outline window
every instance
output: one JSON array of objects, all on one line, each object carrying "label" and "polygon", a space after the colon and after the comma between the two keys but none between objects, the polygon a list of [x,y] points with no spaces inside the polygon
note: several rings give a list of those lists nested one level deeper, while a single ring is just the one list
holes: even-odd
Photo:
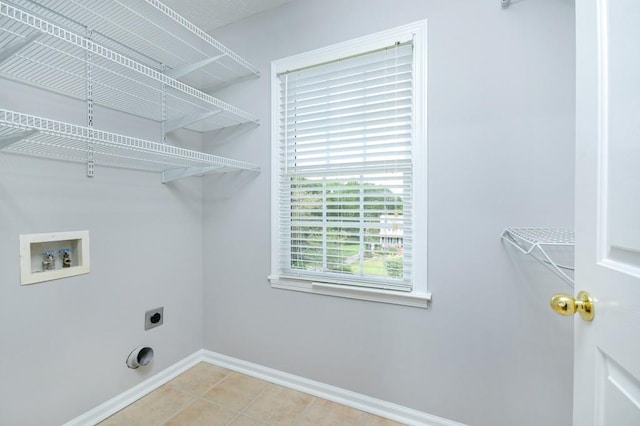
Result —
[{"label": "window", "polygon": [[426,289],[426,142],[424,102],[426,22],[411,25],[277,61],[272,63],[272,222],[272,269],[271,282],[274,287],[426,307],[429,296]]}]

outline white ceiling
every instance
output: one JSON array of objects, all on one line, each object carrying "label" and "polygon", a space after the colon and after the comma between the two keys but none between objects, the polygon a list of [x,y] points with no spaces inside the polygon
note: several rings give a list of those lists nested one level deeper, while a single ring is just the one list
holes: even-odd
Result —
[{"label": "white ceiling", "polygon": [[188,20],[205,31],[209,31],[242,19],[255,14],[274,8],[291,1],[292,0],[162,0],[166,5],[174,10]]}]

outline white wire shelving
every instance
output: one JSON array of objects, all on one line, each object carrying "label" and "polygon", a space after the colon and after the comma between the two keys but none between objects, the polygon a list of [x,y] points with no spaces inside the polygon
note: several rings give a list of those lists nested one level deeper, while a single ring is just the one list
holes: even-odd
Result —
[{"label": "white wire shelving", "polygon": [[96,41],[117,51],[121,48],[125,49],[125,55],[135,57],[138,61],[161,71],[164,66],[168,75],[199,89],[208,90],[242,79],[259,76],[259,70],[235,53],[168,7],[158,0],[12,0],[13,2],[63,26],[79,24],[90,28],[95,32]]},{"label": "white wire shelving", "polygon": [[551,251],[554,247],[558,248],[565,247],[575,247],[574,230],[567,228],[531,227],[526,228],[510,227],[504,230],[501,236],[502,240],[507,242],[526,255],[530,255],[554,272],[568,284],[573,287],[574,281],[570,273],[574,270],[573,266],[561,264],[554,260]]},{"label": "white wire shelving", "polygon": [[87,153],[91,151],[93,156],[93,162],[98,165],[156,172],[162,173],[162,182],[166,183],[183,177],[226,172],[241,171],[260,172],[260,167],[256,165],[164,144],[94,129],[16,112],[0,109],[0,152],[28,155],[85,163],[87,159]]},{"label": "white wire shelving", "polygon": [[[86,99],[88,83],[92,86],[92,102],[163,123],[165,133],[181,128],[202,132],[249,123],[258,124],[258,119],[250,114],[196,89],[191,86],[93,41],[87,36],[75,33],[4,1],[0,1],[0,75],[59,92],[80,99]],[[112,1],[103,1],[98,3],[121,3]]]}]

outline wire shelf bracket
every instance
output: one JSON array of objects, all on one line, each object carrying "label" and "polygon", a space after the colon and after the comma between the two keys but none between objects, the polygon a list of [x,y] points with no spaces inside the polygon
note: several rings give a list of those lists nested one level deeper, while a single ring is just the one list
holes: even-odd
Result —
[{"label": "wire shelf bracket", "polygon": [[95,164],[111,167],[126,168],[145,171],[160,172],[164,183],[189,176],[238,171],[260,172],[260,167],[253,164],[182,148],[127,136],[11,111],[0,109],[0,146],[1,152],[42,157],[83,163],[87,161],[86,153],[91,150]]},{"label": "wire shelf bracket", "polygon": [[575,245],[574,233],[572,229],[564,228],[524,228],[508,227],[501,233],[501,239],[509,243],[523,254],[530,255],[557,275],[571,287],[574,288],[574,279],[564,271],[573,271],[574,267],[557,263],[548,252],[548,248],[555,246],[574,247]]},{"label": "wire shelf bracket", "polygon": [[184,65],[180,67],[171,69],[166,71],[165,74],[172,78],[178,80],[183,77],[193,72],[228,55],[222,54],[213,57],[207,58],[197,62],[189,64]]},{"label": "wire shelf bracket", "polygon": [[0,49],[0,64],[2,64],[22,50],[26,47],[30,45],[43,35],[43,33],[38,31],[26,37],[22,40],[15,41],[15,42],[7,45]]},{"label": "wire shelf bracket", "polygon": [[216,166],[196,168],[170,169],[162,172],[162,183],[166,183],[180,179],[186,177],[194,176],[198,176],[206,174],[234,172],[241,171],[240,169],[221,165],[216,165]]},{"label": "wire shelf bracket", "polygon": [[38,130],[32,129],[30,130],[26,130],[11,134],[0,136],[0,150],[8,147],[16,143],[28,138],[38,132]]},{"label": "wire shelf bracket", "polygon": [[188,126],[214,116],[221,113],[223,110],[218,110],[216,111],[211,111],[205,112],[195,116],[187,116],[180,119],[175,119],[164,122],[164,133],[170,133],[174,131]]}]

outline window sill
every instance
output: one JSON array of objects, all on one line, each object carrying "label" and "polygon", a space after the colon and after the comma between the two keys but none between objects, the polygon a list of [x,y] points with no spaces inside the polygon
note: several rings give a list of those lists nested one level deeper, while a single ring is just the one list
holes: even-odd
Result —
[{"label": "window sill", "polygon": [[431,297],[430,293],[407,292],[355,287],[324,283],[313,282],[304,280],[288,279],[277,277],[268,277],[272,288],[304,292],[308,293],[370,301],[374,302],[394,304],[422,308],[427,308]]}]

